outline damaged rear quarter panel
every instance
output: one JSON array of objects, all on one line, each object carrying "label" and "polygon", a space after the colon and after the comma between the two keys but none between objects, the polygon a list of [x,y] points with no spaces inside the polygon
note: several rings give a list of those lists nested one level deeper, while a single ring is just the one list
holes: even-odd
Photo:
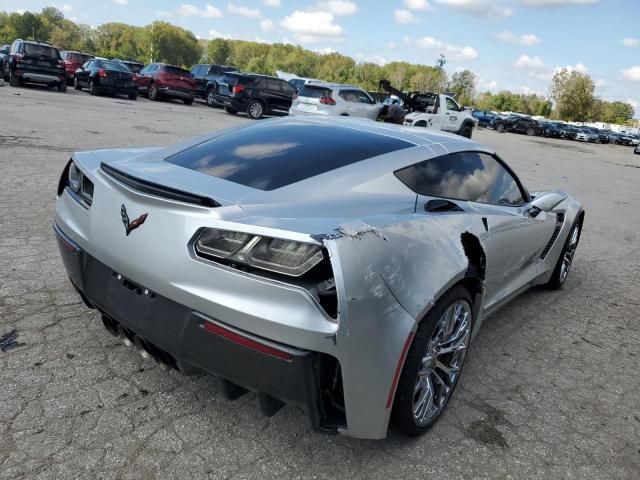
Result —
[{"label": "damaged rear quarter panel", "polygon": [[378,217],[341,224],[335,235],[324,237],[323,242],[331,256],[339,294],[340,324],[336,340],[342,362],[346,412],[349,434],[356,437],[381,438],[386,435],[390,411],[385,405],[404,343],[419,321],[447,289],[464,277],[469,265],[461,240],[462,234],[466,232],[476,236],[483,247],[488,235],[479,217],[462,213]]}]

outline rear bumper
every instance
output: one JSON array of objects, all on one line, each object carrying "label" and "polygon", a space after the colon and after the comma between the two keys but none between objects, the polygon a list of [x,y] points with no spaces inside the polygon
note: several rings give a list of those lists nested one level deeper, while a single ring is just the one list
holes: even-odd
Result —
[{"label": "rear bumper", "polygon": [[105,79],[99,81],[101,82],[96,86],[100,91],[107,92],[117,94],[117,93],[124,94],[131,94],[138,93],[138,88],[135,84],[127,86],[124,84],[119,84],[115,81],[111,80],[103,80]]},{"label": "rear bumper", "polygon": [[322,395],[337,365],[337,360],[329,355],[297,348],[268,340],[230,326],[152,291],[118,273],[86,252],[63,232],[58,225],[53,225],[63,263],[71,281],[87,305],[100,311],[108,330],[127,339],[162,363],[186,373],[204,372],[221,377],[228,396],[233,398],[247,390],[257,391],[262,412],[271,415],[285,402],[303,407],[308,411],[312,427],[317,430],[336,434],[339,426],[334,423],[335,415],[328,409]]},{"label": "rear bumper", "polygon": [[240,100],[233,97],[216,94],[213,99],[217,102],[216,103],[224,107],[231,108],[237,111],[243,111],[246,109],[247,105],[245,101]]},{"label": "rear bumper", "polygon": [[27,82],[47,84],[61,83],[66,81],[66,75],[62,73],[58,74],[44,71],[30,69],[16,68],[15,71],[16,76]]}]

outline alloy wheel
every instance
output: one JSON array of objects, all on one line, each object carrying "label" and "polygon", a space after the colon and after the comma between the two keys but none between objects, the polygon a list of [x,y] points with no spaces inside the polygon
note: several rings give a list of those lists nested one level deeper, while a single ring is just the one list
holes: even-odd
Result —
[{"label": "alloy wheel", "polygon": [[560,283],[564,283],[565,280],[570,270],[575,253],[578,244],[579,234],[579,226],[575,225],[572,230],[569,242],[566,247],[562,255],[563,255],[560,273]]},{"label": "alloy wheel", "polygon": [[261,103],[257,102],[253,102],[250,106],[249,109],[249,113],[252,118],[256,118],[256,119],[261,117],[263,113],[263,108]]},{"label": "alloy wheel", "polygon": [[438,416],[446,404],[458,380],[466,355],[470,340],[472,316],[471,307],[466,300],[458,300],[450,305],[437,323],[425,350],[415,383],[413,399],[413,415],[415,424],[420,427],[426,426]]}]

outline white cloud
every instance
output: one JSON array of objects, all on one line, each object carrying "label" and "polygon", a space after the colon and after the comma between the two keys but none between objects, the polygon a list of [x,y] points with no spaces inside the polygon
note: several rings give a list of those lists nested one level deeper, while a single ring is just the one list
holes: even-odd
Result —
[{"label": "white cloud", "polygon": [[436,2],[475,16],[480,16],[495,19],[501,19],[512,16],[514,13],[512,9],[496,3],[492,0],[435,0]]},{"label": "white cloud", "polygon": [[402,39],[404,44],[406,45],[410,45],[411,44],[411,40],[410,37],[405,35]]},{"label": "white cloud", "polygon": [[276,28],[273,22],[269,19],[265,19],[260,22],[261,29],[265,32],[272,32],[276,30]]},{"label": "white cloud", "polygon": [[518,69],[539,72],[547,70],[548,68],[540,57],[530,57],[527,55],[522,55],[514,62],[513,66]]},{"label": "white cloud", "polygon": [[168,11],[161,10],[157,10],[153,13],[158,17],[165,17],[170,18],[168,17],[173,17],[173,13]]},{"label": "white cloud", "polygon": [[639,104],[636,100],[632,98],[628,98],[626,102],[630,104],[634,109],[634,110],[638,108]]},{"label": "white cloud", "polygon": [[533,94],[538,96],[545,97],[546,95],[542,92],[538,90],[532,88],[528,86],[519,86],[509,89],[514,93],[520,93],[525,95],[529,95]]},{"label": "white cloud", "polygon": [[228,12],[232,14],[237,15],[248,17],[255,18],[261,17],[261,12],[256,8],[250,8],[243,6],[238,6],[234,4],[228,3],[227,8]]},{"label": "white cloud", "polygon": [[577,65],[567,65],[563,67],[558,67],[554,68],[553,73],[559,73],[562,69],[566,69],[569,73],[576,72],[580,73],[585,74],[587,73],[587,69],[583,64],[579,63],[575,64]]},{"label": "white cloud", "polygon": [[549,6],[554,7],[560,6],[575,5],[592,5],[598,3],[598,0],[521,0],[521,3],[527,6],[540,7],[545,7]]},{"label": "white cloud", "polygon": [[627,37],[629,38],[624,38],[621,42],[622,45],[626,47],[636,47],[640,46],[640,40],[639,40],[635,38]]},{"label": "white cloud", "polygon": [[387,44],[387,48],[391,49],[395,49],[396,47],[396,43],[392,41],[391,41]]},{"label": "white cloud", "polygon": [[406,8],[412,10],[427,11],[431,9],[431,7],[427,0],[404,0],[404,4]]},{"label": "white cloud", "polygon": [[357,12],[358,8],[357,4],[355,2],[347,0],[325,0],[321,1],[318,1],[314,9],[320,11],[326,11],[334,15],[339,16],[345,16],[352,15]]},{"label": "white cloud", "polygon": [[320,54],[323,55],[327,55],[332,53],[336,53],[338,52],[334,49],[330,47],[323,47],[325,48],[316,49],[315,51]]},{"label": "white cloud", "polygon": [[183,4],[175,9],[176,15],[188,17],[189,16],[197,16],[207,18],[214,18],[223,16],[221,11],[217,8],[209,4],[205,5],[204,9],[201,9],[191,4]]},{"label": "white cloud", "polygon": [[129,1],[127,0],[113,0],[113,2],[119,5],[128,5],[129,3]]},{"label": "white cloud", "polygon": [[636,82],[640,82],[640,66],[634,66],[629,68],[622,71],[622,75],[625,79]]},{"label": "white cloud", "polygon": [[263,4],[270,7],[277,7],[281,6],[281,4],[280,0],[263,0]]},{"label": "white cloud", "polygon": [[60,6],[53,4],[52,6],[63,12],[68,14],[69,13],[73,10],[73,7],[72,6],[68,4],[64,4],[61,6]]},{"label": "white cloud", "polygon": [[215,30],[210,30],[209,33],[209,39],[211,39],[220,38],[229,40],[230,39],[235,39],[236,37],[235,35],[223,33]]},{"label": "white cloud", "polygon": [[396,22],[402,24],[406,24],[413,23],[417,21],[417,17],[409,10],[403,9],[396,9],[394,12],[394,17]]},{"label": "white cloud", "polygon": [[386,65],[389,61],[385,58],[378,55],[366,55],[362,53],[358,53],[354,56],[358,62],[365,63],[374,63],[380,66]]},{"label": "white cloud", "polygon": [[344,31],[342,27],[334,23],[334,15],[328,12],[317,11],[309,12],[297,10],[294,13],[284,18],[281,22],[281,26],[286,30],[292,32],[297,40],[303,43],[312,43],[330,40],[339,41],[343,40]]},{"label": "white cloud", "polygon": [[485,91],[489,90],[493,90],[497,89],[498,84],[495,80],[487,81],[480,77],[478,77],[477,82],[477,89]]},{"label": "white cloud", "polygon": [[468,46],[462,47],[444,43],[432,37],[423,37],[415,41],[415,45],[421,48],[438,50],[447,57],[454,60],[457,59],[463,59],[472,60],[478,57],[477,51],[473,48]]},{"label": "white cloud", "polygon": [[506,30],[493,35],[500,41],[506,43],[517,45],[528,46],[532,46],[541,43],[542,41],[537,35],[533,34],[526,34],[518,35],[511,32],[511,31]]},{"label": "white cloud", "polygon": [[594,85],[599,88],[603,87],[606,85],[606,81],[603,79],[598,79],[594,81]]}]

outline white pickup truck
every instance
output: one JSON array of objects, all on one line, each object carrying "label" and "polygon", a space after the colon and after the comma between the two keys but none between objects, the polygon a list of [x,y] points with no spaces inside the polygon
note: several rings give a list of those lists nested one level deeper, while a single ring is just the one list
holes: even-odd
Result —
[{"label": "white pickup truck", "polygon": [[471,112],[460,107],[452,97],[445,94],[427,93],[422,93],[412,96],[413,101],[421,103],[423,107],[405,115],[404,126],[424,127],[431,129],[440,130],[458,134],[467,138],[471,138],[474,128],[477,127],[478,120],[473,117]]}]

